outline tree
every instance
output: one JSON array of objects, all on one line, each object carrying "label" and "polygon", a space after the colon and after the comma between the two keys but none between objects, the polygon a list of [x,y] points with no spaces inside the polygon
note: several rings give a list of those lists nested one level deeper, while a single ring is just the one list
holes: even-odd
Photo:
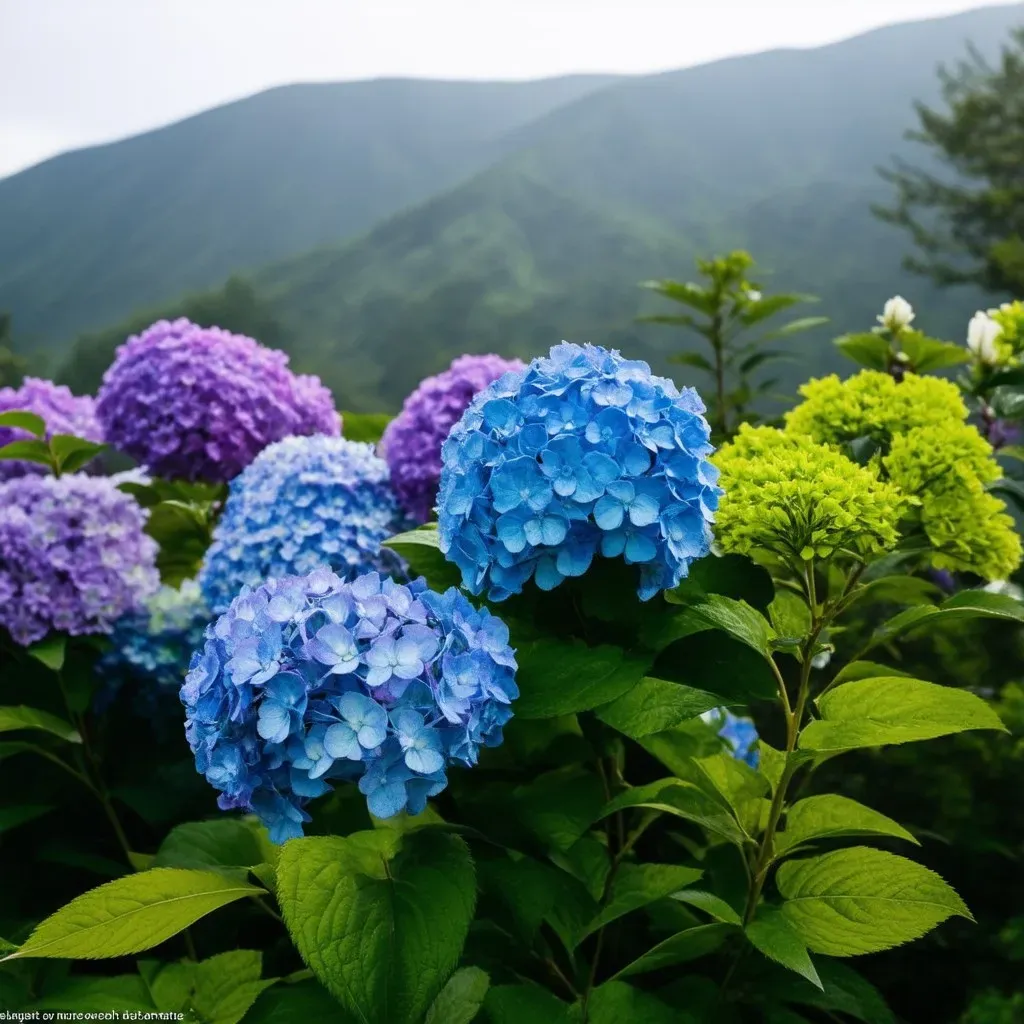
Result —
[{"label": "tree", "polygon": [[994,293],[1019,294],[1024,288],[1024,140],[1024,27],[1015,31],[994,68],[974,48],[954,69],[940,68],[944,110],[916,104],[919,126],[906,136],[931,151],[925,166],[914,167],[901,159],[879,173],[897,189],[894,205],[873,210],[879,218],[908,230],[918,252],[905,260],[906,268],[931,278],[940,285],[972,283]]},{"label": "tree", "polygon": [[26,361],[12,349],[11,316],[7,313],[0,313],[0,387],[17,387],[24,377],[27,367]]}]

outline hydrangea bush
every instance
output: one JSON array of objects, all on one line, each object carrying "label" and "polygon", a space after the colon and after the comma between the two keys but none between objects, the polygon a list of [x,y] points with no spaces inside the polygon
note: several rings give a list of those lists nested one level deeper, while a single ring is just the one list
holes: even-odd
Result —
[{"label": "hydrangea bush", "polygon": [[449,368],[440,374],[426,378],[405,400],[402,411],[387,427],[381,441],[381,451],[389,466],[393,483],[404,510],[413,522],[424,523],[431,519],[437,497],[442,467],[441,450],[451,428],[461,417],[475,395],[506,373],[525,369],[523,362],[489,354],[462,356],[454,360]]},{"label": "hydrangea bush", "polygon": [[441,550],[461,569],[464,585],[473,595],[485,592],[496,601],[519,592],[531,577],[545,591],[586,573],[595,557],[619,558],[640,568],[639,596],[645,600],[680,583],[691,561],[709,552],[710,524],[718,502],[717,471],[707,459],[712,450],[704,406],[694,389],[679,391],[671,381],[652,375],[649,366],[598,347],[562,343],[521,372],[509,372],[476,396],[442,448],[443,468],[438,508]]},{"label": "hydrangea bush", "polygon": [[227,611],[208,628],[203,649],[196,652],[180,694],[186,711],[186,733],[199,770],[220,793],[219,806],[254,810],[277,843],[302,834],[308,800],[327,793],[333,780],[357,781],[372,814],[388,819],[404,810],[417,815],[447,785],[446,768],[453,763],[475,765],[481,746],[499,745],[517,690],[514,678],[516,663],[504,624],[485,610],[478,612],[455,588],[438,595],[419,579],[405,586],[371,572],[348,583],[326,569],[303,576],[270,580],[252,592],[246,586]]},{"label": "hydrangea bush", "polygon": [[381,544],[404,524],[385,463],[375,455],[369,444],[322,436],[288,438],[266,448],[247,469],[232,481],[224,510],[203,563],[199,579],[205,600],[213,611],[223,613],[243,585],[254,587],[271,576],[304,575],[323,564],[347,576],[376,568],[397,572],[401,563],[393,553],[381,549]]},{"label": "hydrangea bush", "polygon": [[249,338],[217,328],[202,328],[183,318],[170,322],[162,319],[123,344],[106,374],[95,407],[107,441],[161,477],[216,482],[232,480],[268,445],[291,435],[340,434],[340,420],[330,395],[316,377],[296,375],[288,368],[288,357]]},{"label": "hydrangea bush", "polygon": [[[45,425],[47,438],[57,435],[70,435],[98,443],[103,441],[102,430],[96,416],[94,399],[89,396],[76,396],[65,386],[42,379],[27,376],[18,388],[0,387],[0,413],[15,411],[30,412],[40,417]],[[20,459],[0,460],[0,481],[24,475],[45,473],[45,467],[37,463]],[[26,430],[11,426],[0,426],[0,448],[14,441],[29,440],[34,436]]]}]

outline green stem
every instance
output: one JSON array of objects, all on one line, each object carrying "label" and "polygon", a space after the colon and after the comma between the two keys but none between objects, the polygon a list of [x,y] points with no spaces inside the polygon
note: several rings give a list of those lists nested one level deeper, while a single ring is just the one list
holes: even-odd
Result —
[{"label": "green stem", "polygon": [[723,327],[720,313],[716,313],[713,319],[711,327],[711,343],[713,348],[715,360],[716,394],[716,410],[717,428],[723,440],[728,439],[728,412],[726,404],[725,381],[725,350],[723,334]]}]

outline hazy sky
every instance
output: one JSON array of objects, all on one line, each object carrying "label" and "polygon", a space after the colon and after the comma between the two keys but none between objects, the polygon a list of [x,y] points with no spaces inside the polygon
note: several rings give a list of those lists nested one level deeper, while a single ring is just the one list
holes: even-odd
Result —
[{"label": "hazy sky", "polygon": [[531,78],[577,71],[645,72],[692,65],[725,56],[785,46],[807,47],[833,41],[880,25],[935,16],[986,5],[959,0],[0,0],[0,177],[65,149],[127,136],[280,83],[390,76],[449,78]]}]

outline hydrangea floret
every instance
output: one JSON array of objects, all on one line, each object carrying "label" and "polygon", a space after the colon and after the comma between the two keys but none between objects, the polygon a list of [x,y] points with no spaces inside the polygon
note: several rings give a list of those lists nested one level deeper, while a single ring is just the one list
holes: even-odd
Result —
[{"label": "hydrangea floret", "polygon": [[198,576],[204,597],[213,613],[222,614],[243,585],[256,586],[269,576],[304,575],[323,564],[348,577],[374,569],[400,571],[399,558],[380,546],[383,541],[405,526],[390,482],[388,468],[368,444],[331,436],[289,437],[266,448],[231,484],[223,512]]},{"label": "hydrangea floret", "polygon": [[[94,399],[89,396],[76,396],[66,387],[45,379],[26,377],[18,388],[0,388],[0,413],[11,411],[27,411],[41,417],[45,424],[47,438],[57,434],[70,435],[98,443],[103,441],[102,430],[96,416]],[[43,465],[21,459],[0,461],[0,481],[29,474],[42,474],[48,471]],[[23,429],[12,427],[0,427],[0,448],[14,441],[31,439],[32,435]]]},{"label": "hydrangea floret", "polygon": [[217,328],[203,328],[183,318],[170,322],[163,319],[124,343],[104,376],[96,407],[107,441],[161,477],[214,482],[230,481],[269,444],[291,435],[340,434],[340,422],[330,394],[316,377],[295,375],[289,368],[286,354],[264,347],[253,339]]},{"label": "hydrangea floret", "polygon": [[389,466],[394,487],[406,514],[416,523],[426,523],[432,515],[437,496],[442,467],[441,448],[450,430],[463,414],[474,396],[507,372],[526,369],[521,361],[488,354],[460,356],[444,372],[424,379],[406,399],[401,412],[386,428],[381,444],[381,451]]},{"label": "hydrangea floret", "polygon": [[759,763],[759,753],[758,749],[759,735],[755,724],[751,718],[736,715],[724,707],[706,712],[700,716],[705,723],[717,728],[717,734],[726,744],[733,757],[756,769]]},{"label": "hydrangea floret", "polygon": [[251,810],[266,824],[275,843],[302,835],[308,801],[331,790],[333,781],[357,781],[371,814],[379,818],[422,813],[429,797],[445,789],[450,764],[476,765],[480,748],[498,745],[518,692],[515,681],[516,662],[505,624],[485,610],[477,611],[457,588],[436,594],[420,579],[405,586],[371,572],[348,582],[325,568],[305,576],[272,579],[254,590],[245,587],[226,612],[207,628],[204,647],[195,653],[180,695],[186,711],[186,733],[198,770],[220,792],[219,807]]},{"label": "hydrangea floret", "polygon": [[160,586],[155,564],[157,545],[144,531],[146,515],[137,502],[103,478],[72,474],[58,478],[29,476],[0,484],[0,624],[18,644],[28,645],[55,631],[78,635],[109,632],[121,616],[138,608]]},{"label": "hydrangea floret", "polygon": [[584,575],[597,554],[640,567],[638,592],[643,601],[677,585],[693,560],[709,552],[713,517],[720,495],[704,405],[694,389],[679,390],[670,380],[652,375],[649,365],[596,346],[562,343],[521,372],[508,373],[477,395],[442,447],[443,469],[438,507],[440,548],[462,571],[464,586],[473,594],[487,593],[495,601],[520,592],[531,577],[541,589],[551,590],[567,578]]}]

